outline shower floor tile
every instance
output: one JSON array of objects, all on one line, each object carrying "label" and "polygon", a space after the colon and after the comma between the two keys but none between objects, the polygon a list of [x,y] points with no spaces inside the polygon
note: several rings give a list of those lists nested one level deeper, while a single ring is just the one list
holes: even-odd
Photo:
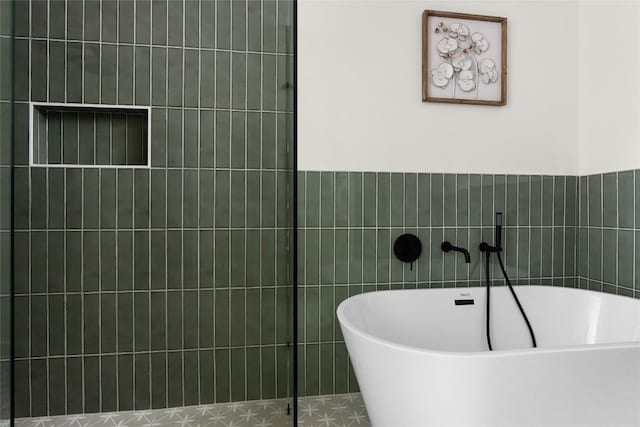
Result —
[{"label": "shower floor tile", "polygon": [[[287,400],[281,399],[216,404],[153,410],[118,412],[17,419],[15,425],[19,427],[157,427],[168,426],[191,427],[286,427],[292,425],[292,417],[286,413]],[[306,397],[299,399],[298,405],[299,413],[299,427],[369,427],[370,425],[360,394],[343,394]]]}]

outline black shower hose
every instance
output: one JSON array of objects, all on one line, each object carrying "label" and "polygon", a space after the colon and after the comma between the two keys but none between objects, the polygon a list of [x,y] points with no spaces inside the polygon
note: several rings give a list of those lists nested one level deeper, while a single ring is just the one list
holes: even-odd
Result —
[{"label": "black shower hose", "polygon": [[[520,311],[529,331],[531,338],[533,347],[537,348],[537,343],[533,329],[527,316],[513,288],[507,273],[499,250],[496,253],[501,269],[511,293]],[[486,335],[488,347],[490,351],[493,351],[490,333],[490,288],[491,284],[490,279],[490,252],[486,252],[486,308],[487,312],[486,317]]]}]

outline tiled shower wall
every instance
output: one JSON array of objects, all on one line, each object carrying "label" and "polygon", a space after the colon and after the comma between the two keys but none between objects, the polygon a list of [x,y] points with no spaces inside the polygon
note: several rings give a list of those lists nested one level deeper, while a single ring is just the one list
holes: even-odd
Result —
[{"label": "tiled shower wall", "polygon": [[[344,172],[299,172],[300,273],[301,287],[299,297],[300,374],[299,383],[302,395],[340,393],[358,390],[335,314],[338,304],[348,296],[372,290],[464,286],[479,286],[484,276],[483,265],[478,248],[481,241],[493,242],[495,211],[503,211],[505,225],[503,241],[505,262],[512,281],[519,284],[540,284],[576,287],[576,237],[578,221],[578,178],[570,176],[488,175]],[[393,254],[393,242],[402,233],[416,233],[423,245],[422,255],[412,266],[400,262]],[[445,240],[470,249],[472,264],[465,264],[461,254],[441,252],[439,245]],[[492,274],[498,284],[500,276],[495,268]]]},{"label": "tiled shower wall", "polygon": [[[290,255],[291,110],[289,25],[292,11],[291,1],[159,0],[114,1],[36,0],[16,2],[16,234],[16,407],[17,417],[152,408],[238,400],[283,397],[290,393]],[[28,167],[28,101],[151,106],[151,168]]]},{"label": "tiled shower wall", "polygon": [[640,170],[632,170],[586,176],[580,177],[580,211],[578,241],[578,273],[580,286],[584,288],[640,298]]}]

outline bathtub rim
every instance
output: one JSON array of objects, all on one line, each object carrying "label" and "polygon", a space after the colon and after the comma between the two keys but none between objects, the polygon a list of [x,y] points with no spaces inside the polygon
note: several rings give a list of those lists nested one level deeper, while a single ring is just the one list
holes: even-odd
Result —
[{"label": "bathtub rim", "polygon": [[[436,357],[459,358],[493,358],[507,356],[523,356],[535,354],[548,354],[574,352],[634,348],[640,348],[640,341],[631,341],[611,343],[570,345],[548,348],[530,348],[506,350],[482,351],[445,351],[414,347],[389,341],[363,331],[356,327],[345,318],[344,312],[347,305],[369,294],[380,294],[413,291],[460,291],[466,289],[477,289],[484,290],[485,286],[476,286],[472,287],[448,288],[426,288],[385,290],[366,292],[352,296],[342,301],[337,308],[336,313],[341,327],[345,327],[352,333],[380,345],[397,350]],[[632,300],[640,304],[640,299],[626,296],[583,289],[541,285],[518,285],[516,289],[520,287],[561,290],[572,292],[587,293]],[[507,287],[500,284],[499,288]]]}]

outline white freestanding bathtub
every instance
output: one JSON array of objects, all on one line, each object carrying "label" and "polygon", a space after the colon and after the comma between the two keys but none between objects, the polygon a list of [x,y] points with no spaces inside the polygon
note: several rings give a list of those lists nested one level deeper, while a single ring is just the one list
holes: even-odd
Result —
[{"label": "white freestanding bathtub", "polygon": [[493,427],[599,426],[604,427],[640,426],[640,300],[584,290],[543,286],[517,286],[515,290],[530,320],[538,342],[538,349],[530,348],[530,336],[507,286],[491,288],[491,320],[493,352],[488,351],[485,335],[485,288],[427,289],[373,292],[353,296],[340,304],[337,314],[368,413],[374,427],[480,426]]}]

